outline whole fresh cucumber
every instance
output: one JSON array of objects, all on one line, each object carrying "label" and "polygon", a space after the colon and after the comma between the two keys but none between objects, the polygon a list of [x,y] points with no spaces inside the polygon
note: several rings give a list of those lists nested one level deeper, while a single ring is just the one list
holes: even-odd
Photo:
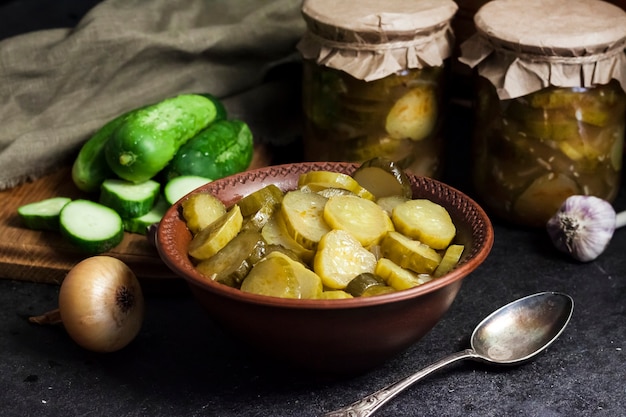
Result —
[{"label": "whole fresh cucumber", "polygon": [[171,179],[178,176],[191,175],[204,177],[213,180],[246,170],[250,165],[253,155],[253,135],[248,125],[240,120],[232,119],[218,121],[212,124],[184,144],[180,148],[166,169],[167,178]]},{"label": "whole fresh cucumber", "polygon": [[73,164],[71,173],[73,182],[80,190],[88,192],[95,192],[99,190],[100,186],[105,179],[115,177],[115,175],[107,163],[105,155],[105,146],[107,142],[116,128],[121,125],[124,120],[131,112],[128,112],[109,121],[93,134],[82,146]]},{"label": "whole fresh cucumber", "polygon": [[144,182],[151,178],[164,169],[182,145],[214,121],[217,115],[217,109],[214,101],[204,96],[196,94],[184,94],[164,100],[160,102],[137,111],[125,118],[122,124],[115,129],[105,146],[105,155],[107,163],[113,172],[121,178],[133,182]]},{"label": "whole fresh cucumber", "polygon": [[220,99],[213,95],[209,93],[197,93],[200,95],[212,101],[216,108],[216,115],[214,121],[224,120],[228,118],[228,114],[226,108]]}]

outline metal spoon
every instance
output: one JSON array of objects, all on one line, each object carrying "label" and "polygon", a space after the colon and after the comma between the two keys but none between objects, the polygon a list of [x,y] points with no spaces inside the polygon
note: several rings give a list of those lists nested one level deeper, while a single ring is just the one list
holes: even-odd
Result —
[{"label": "metal spoon", "polygon": [[384,404],[411,385],[437,370],[457,361],[467,359],[494,364],[509,365],[519,364],[532,358],[553,343],[564,330],[572,315],[574,304],[573,299],[568,295],[556,292],[542,292],[521,298],[506,305],[493,312],[477,325],[471,336],[471,348],[447,356],[431,365],[348,406],[326,413],[321,417],[365,417],[371,415]]}]

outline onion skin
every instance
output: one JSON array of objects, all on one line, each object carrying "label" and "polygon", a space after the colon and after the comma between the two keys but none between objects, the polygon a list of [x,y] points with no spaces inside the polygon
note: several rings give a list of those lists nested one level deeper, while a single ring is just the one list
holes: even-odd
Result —
[{"label": "onion skin", "polygon": [[59,310],[62,323],[70,337],[83,348],[97,352],[113,352],[125,347],[135,338],[141,327],[144,315],[144,300],[140,284],[132,270],[124,263],[116,258],[108,256],[93,256],[82,261],[75,265],[66,276],[61,286],[59,294]]}]

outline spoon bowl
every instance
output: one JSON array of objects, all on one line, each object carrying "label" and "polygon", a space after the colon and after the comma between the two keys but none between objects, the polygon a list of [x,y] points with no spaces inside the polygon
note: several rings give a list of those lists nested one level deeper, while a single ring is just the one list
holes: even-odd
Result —
[{"label": "spoon bowl", "polygon": [[543,292],[521,298],[496,310],[480,322],[474,330],[471,337],[471,346],[480,359],[486,362],[501,364],[517,364],[530,359],[542,351],[555,341],[564,330],[573,312],[573,301],[571,297],[565,294],[552,292]]},{"label": "spoon bowl", "polygon": [[384,404],[408,387],[432,373],[452,363],[466,359],[501,365],[516,365],[530,360],[553,343],[565,329],[573,312],[574,302],[570,296],[560,292],[540,292],[516,300],[494,311],[480,322],[472,332],[470,344],[471,348],[452,354],[401,380],[369,395],[346,407],[324,414],[323,417],[343,417],[354,416],[365,417],[371,415]]}]

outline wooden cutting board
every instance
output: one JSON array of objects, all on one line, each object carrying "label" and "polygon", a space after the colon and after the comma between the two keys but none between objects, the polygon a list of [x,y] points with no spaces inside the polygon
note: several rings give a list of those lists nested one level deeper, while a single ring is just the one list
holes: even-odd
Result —
[{"label": "wooden cutting board", "polygon": [[[70,269],[78,262],[88,256],[81,252],[63,239],[59,233],[48,231],[34,231],[23,227],[16,210],[21,205],[56,196],[63,196],[73,198],[94,198],[83,193],[75,187],[71,179],[71,167],[65,167],[33,182],[27,183],[5,191],[0,191],[0,279],[10,279],[55,284],[59,284]],[[106,254],[120,259],[128,264],[142,282],[153,287],[169,286],[171,282],[176,281],[178,286],[182,280],[176,277],[161,260],[156,250],[144,235],[126,233],[122,243]],[[257,147],[250,169],[268,165],[270,160],[268,152],[265,148]]]}]

